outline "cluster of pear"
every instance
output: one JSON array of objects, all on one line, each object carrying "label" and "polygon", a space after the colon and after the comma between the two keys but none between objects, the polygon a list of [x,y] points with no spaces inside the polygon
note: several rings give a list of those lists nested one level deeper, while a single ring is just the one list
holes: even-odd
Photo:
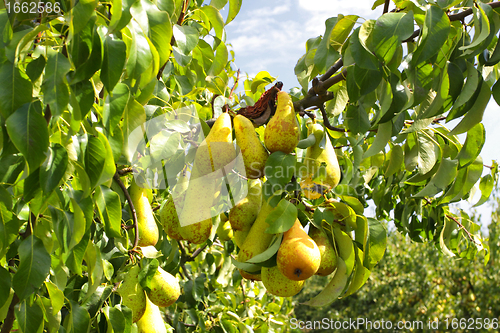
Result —
[{"label": "cluster of pear", "polygon": [[118,292],[122,298],[122,304],[128,307],[132,312],[132,321],[137,324],[138,332],[143,333],[160,333],[167,332],[161,313],[160,307],[167,307],[176,302],[180,295],[180,286],[176,278],[172,275],[159,267],[150,281],[150,289],[144,290],[139,281],[139,275],[141,268],[135,263],[129,270],[123,281],[118,289]]}]

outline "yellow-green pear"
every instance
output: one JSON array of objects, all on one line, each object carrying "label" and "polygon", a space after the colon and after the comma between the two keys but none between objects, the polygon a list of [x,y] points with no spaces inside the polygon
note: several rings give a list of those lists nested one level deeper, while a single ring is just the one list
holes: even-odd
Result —
[{"label": "yellow-green pear", "polygon": [[299,293],[302,289],[305,282],[304,280],[297,281],[291,280],[284,276],[280,271],[276,265],[272,267],[262,267],[261,271],[261,275],[262,281],[268,292],[276,296],[285,297],[290,297],[295,295]]},{"label": "yellow-green pear", "polygon": [[[263,197],[262,207],[255,221],[249,231],[242,245],[238,254],[238,261],[245,262],[255,256],[265,251],[269,246],[274,235],[264,232],[270,226],[265,220],[273,209]],[[260,280],[260,274],[252,274],[240,271],[242,276],[249,279],[256,279]]]},{"label": "yellow-green pear", "polygon": [[284,90],[277,93],[277,104],[276,111],[273,117],[271,118],[266,126],[264,133],[264,142],[267,149],[272,153],[277,151],[281,151],[288,154],[294,151],[300,139],[300,133],[298,123],[291,98]]},{"label": "yellow-green pear", "polygon": [[144,314],[141,318],[137,323],[138,333],[168,333],[159,307],[154,304],[148,299],[146,299],[146,310]]},{"label": "yellow-green pear", "polygon": [[233,230],[244,231],[248,231],[256,219],[261,209],[262,203],[262,181],[259,179],[253,179],[248,181],[248,192],[246,197],[239,202],[233,207],[231,209],[229,213],[229,220]]},{"label": "yellow-green pear", "polygon": [[129,270],[123,281],[117,291],[120,295],[122,299],[122,304],[126,306],[132,310],[132,321],[136,322],[142,317],[146,310],[147,305],[146,300],[146,294],[139,282],[139,278],[140,268],[138,265],[133,265]]},{"label": "yellow-green pear", "polygon": [[315,275],[326,276],[332,273],[336,269],[337,263],[337,255],[332,243],[326,233],[323,229],[319,229],[311,225],[308,233],[309,235],[317,245],[320,251],[321,255],[321,263]]},{"label": "yellow-green pear", "polygon": [[219,216],[221,216],[221,220],[218,226],[217,231],[218,238],[222,241],[228,241],[232,239],[234,235],[233,228],[232,230],[231,225],[229,221],[224,213],[223,213]]},{"label": "yellow-green pear", "polygon": [[129,193],[136,212],[139,237],[138,246],[144,247],[145,246],[155,246],[158,240],[159,232],[148,197],[148,190],[139,186],[133,179],[129,191]]},{"label": "yellow-green pear", "polygon": [[167,307],[171,305],[176,302],[179,297],[181,293],[180,286],[176,277],[162,269],[163,268],[159,267],[158,268],[154,275],[151,279],[150,284],[151,289],[147,291],[147,295],[150,301],[154,304],[160,307]]},{"label": "yellow-green pear", "polygon": [[180,212],[182,209],[188,185],[189,180],[185,172],[181,172],[178,180],[172,191],[171,195],[168,196],[166,202],[163,203],[159,211],[160,221],[167,235],[172,239],[181,240],[183,239],[180,233],[180,228],[179,219],[177,211],[178,207]]},{"label": "yellow-green pear", "polygon": [[[314,177],[315,174],[324,174],[320,184],[332,188],[336,187],[340,180],[341,174],[338,162],[337,156],[329,138],[322,125],[318,123],[309,124],[308,133],[310,134],[314,134],[316,141],[314,145],[307,148],[304,161],[306,168],[301,171],[301,178],[304,179],[308,177]],[[325,149],[320,148],[320,143],[325,135]],[[326,164],[322,173],[320,170],[322,163]]]},{"label": "yellow-green pear", "polygon": [[234,235],[233,240],[240,249],[243,244],[249,232],[249,229],[248,231],[244,231],[234,230]]},{"label": "yellow-green pear", "polygon": [[304,280],[314,275],[317,271],[321,263],[321,254],[319,249],[315,242],[307,235],[298,219],[296,219],[295,223],[289,230],[284,233],[281,245],[278,250],[277,259],[277,266],[283,275],[292,280]]},{"label": "yellow-green pear", "polygon": [[188,241],[194,244],[200,244],[206,241],[209,237],[211,233],[212,227],[212,218],[208,218],[208,219],[192,224],[185,226],[180,226],[180,233],[183,239]]},{"label": "yellow-green pear", "polygon": [[236,140],[237,144],[240,148],[244,163],[246,172],[246,177],[250,179],[256,179],[264,176],[264,169],[269,155],[266,149],[262,144],[255,130],[253,123],[247,117],[238,114],[233,120]]}]

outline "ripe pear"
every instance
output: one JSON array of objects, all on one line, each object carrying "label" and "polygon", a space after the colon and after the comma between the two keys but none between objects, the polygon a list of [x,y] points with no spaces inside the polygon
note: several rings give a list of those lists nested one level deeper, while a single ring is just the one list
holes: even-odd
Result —
[{"label": "ripe pear", "polygon": [[277,265],[283,275],[292,280],[304,280],[310,277],[316,273],[321,263],[321,254],[319,249],[315,242],[307,235],[298,219],[296,219],[295,223],[289,230],[285,232],[277,255]]},{"label": "ripe pear", "polygon": [[280,91],[277,95],[277,105],[275,114],[269,121],[265,129],[264,136],[264,142],[268,150],[272,153],[277,151],[281,151],[287,154],[291,153],[296,147],[300,138],[300,132],[296,116],[291,98],[286,92]]},{"label": "ripe pear", "polygon": [[139,278],[140,268],[138,265],[133,265],[129,270],[123,281],[117,291],[122,298],[122,304],[126,306],[132,310],[132,321],[137,322],[144,314],[146,310],[147,305],[146,300],[146,294],[139,282]]},{"label": "ripe pear", "polygon": [[234,231],[248,231],[256,219],[261,209],[262,203],[262,181],[259,179],[254,179],[248,181],[248,192],[247,196],[235,205],[229,212],[229,220]]},{"label": "ripe pear", "polygon": [[133,179],[129,191],[129,193],[136,212],[139,237],[138,246],[144,247],[145,246],[155,246],[159,237],[159,232],[148,197],[148,190],[139,186]]},{"label": "ripe pear", "polygon": [[146,310],[144,314],[141,319],[137,323],[138,333],[167,333],[167,330],[159,307],[154,304],[148,299],[146,299]]},{"label": "ripe pear", "polygon": [[[211,209],[214,205],[214,195],[219,191],[222,185],[222,172],[215,172],[222,168],[229,169],[236,158],[236,152],[233,144],[231,119],[228,113],[223,113],[218,118],[211,129],[210,133],[200,145],[196,151],[195,158],[185,198],[183,208],[179,220],[181,227],[181,235],[186,239],[198,244],[206,240],[210,234],[212,213]],[[192,223],[201,223],[197,226],[191,226]],[[193,233],[199,235],[189,235]],[[207,237],[201,237],[203,235]]]},{"label": "ripe pear", "polygon": [[221,220],[217,229],[217,233],[218,237],[221,241],[228,241],[232,239],[234,235],[233,228],[232,230],[231,225],[228,219],[224,213],[223,213],[219,216],[221,216]]},{"label": "ripe pear", "polygon": [[237,145],[239,146],[244,162],[247,178],[254,179],[260,178],[264,176],[264,168],[269,154],[266,149],[262,144],[256,132],[253,123],[247,117],[238,114],[233,120]]},{"label": "ripe pear", "polygon": [[261,273],[262,281],[268,292],[276,296],[285,297],[290,297],[295,295],[299,293],[302,289],[305,282],[304,280],[298,281],[290,280],[281,273],[277,266],[271,267],[262,267]]},{"label": "ripe pear", "polygon": [[[273,234],[265,233],[265,230],[270,226],[265,220],[273,209],[263,197],[262,207],[255,221],[249,231],[242,245],[238,254],[238,261],[245,262],[255,256],[265,251],[269,246],[273,237]],[[246,278],[260,280],[260,274],[251,274],[240,270],[241,275]]]},{"label": "ripe pear", "polygon": [[309,231],[309,235],[314,241],[317,245],[320,251],[321,255],[321,265],[315,275],[326,276],[332,273],[336,269],[337,263],[337,255],[332,243],[326,233],[323,229],[319,229],[311,225]]},{"label": "ripe pear", "polygon": [[167,307],[171,305],[176,302],[179,297],[181,293],[179,284],[177,279],[171,274],[167,272],[160,267],[159,266],[154,276],[151,278],[150,285],[151,289],[147,291],[147,295],[150,301],[157,306],[162,307]]},{"label": "ripe pear", "polygon": [[248,231],[244,231],[234,230],[234,235],[233,239],[237,246],[240,248],[244,242],[249,232],[249,229]]},{"label": "ripe pear", "polygon": [[318,173],[323,162],[326,164],[324,177],[321,181],[321,185],[333,188],[337,186],[340,180],[341,175],[337,156],[328,135],[326,135],[325,149],[320,148],[320,144],[325,134],[323,126],[319,123],[309,124],[308,133],[310,134],[314,134],[316,140],[315,144],[307,148],[304,160],[305,170],[301,170],[301,178],[304,179],[311,177]]},{"label": "ripe pear", "polygon": [[178,180],[172,191],[171,195],[169,195],[165,203],[161,207],[159,213],[161,223],[167,235],[172,239],[181,240],[183,239],[180,233],[180,228],[179,219],[177,211],[177,207],[181,212],[183,205],[185,196],[188,185],[189,180],[185,172],[181,172]]}]

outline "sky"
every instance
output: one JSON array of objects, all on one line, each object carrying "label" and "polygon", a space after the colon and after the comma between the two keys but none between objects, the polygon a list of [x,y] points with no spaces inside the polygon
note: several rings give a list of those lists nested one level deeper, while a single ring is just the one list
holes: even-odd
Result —
[{"label": "sky", "polygon": [[[305,44],[308,39],[322,35],[325,29],[325,20],[340,14],[346,15],[355,14],[360,16],[360,24],[366,19],[376,19],[382,14],[383,6],[376,7],[372,12],[371,8],[375,0],[282,0],[278,1],[268,0],[244,0],[239,15],[226,28],[226,43],[230,44],[235,53],[235,65],[241,69],[242,74],[253,76],[262,71],[266,71],[284,83],[284,91],[288,90],[299,85],[294,73],[294,68],[297,61],[305,52]],[[497,144],[500,140],[500,108],[492,98],[485,112],[483,120],[486,131],[486,141],[481,154],[484,164],[491,165],[492,160],[500,161],[500,149]],[[491,220],[491,209],[485,204],[479,210],[485,226]],[[460,206],[466,210],[470,205],[466,203]],[[478,201],[480,192],[474,197],[473,202]],[[465,135],[462,135],[458,138],[464,143]],[[483,176],[490,171],[485,167]],[[223,10],[222,15],[228,15]]]}]

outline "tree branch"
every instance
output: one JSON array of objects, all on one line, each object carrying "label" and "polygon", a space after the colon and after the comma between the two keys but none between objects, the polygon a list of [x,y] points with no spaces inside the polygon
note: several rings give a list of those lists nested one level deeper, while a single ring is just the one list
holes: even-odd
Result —
[{"label": "tree branch", "polygon": [[471,242],[472,242],[477,245],[480,245],[473,239],[472,235],[463,225],[457,218],[448,214],[445,216],[447,217],[455,222],[459,227],[459,229],[463,230],[467,235]]},{"label": "tree branch", "polygon": [[347,132],[347,130],[345,129],[338,128],[331,125],[330,123],[324,107],[323,104],[320,104],[319,107],[321,111],[323,119],[324,126],[333,131],[342,132]]},{"label": "tree branch", "polygon": [[385,0],[383,14],[388,13],[389,9],[389,6],[390,0]]},{"label": "tree branch", "polygon": [[128,201],[132,214],[133,225],[135,233],[135,237],[132,249],[133,250],[137,247],[139,238],[139,233],[137,220],[137,216],[135,208],[129,193],[127,189],[121,180],[118,171],[114,174],[113,178],[117,183],[122,190],[127,201]]}]

